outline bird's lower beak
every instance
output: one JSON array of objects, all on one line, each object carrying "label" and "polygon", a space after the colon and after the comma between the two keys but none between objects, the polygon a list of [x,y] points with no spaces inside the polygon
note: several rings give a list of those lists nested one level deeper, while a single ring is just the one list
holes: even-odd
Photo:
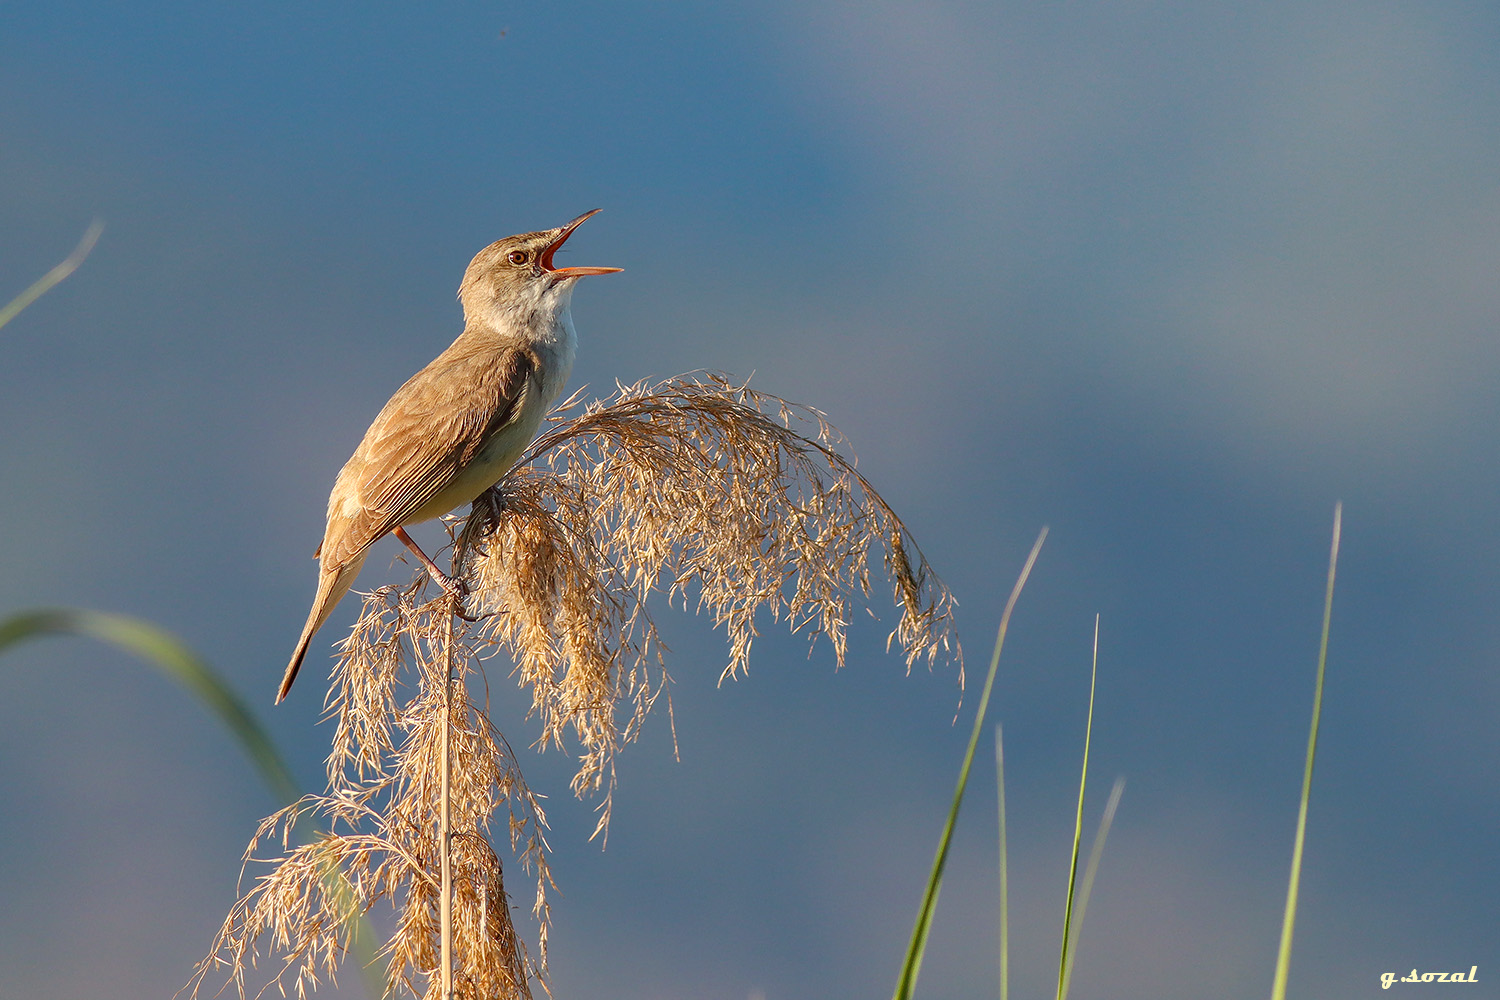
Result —
[{"label": "bird's lower beak", "polygon": [[595,209],[581,215],[561,228],[555,238],[542,252],[539,263],[543,270],[553,275],[563,277],[576,277],[614,273],[623,270],[615,267],[571,267],[557,268],[553,266],[553,255],[582,223],[600,211]]}]

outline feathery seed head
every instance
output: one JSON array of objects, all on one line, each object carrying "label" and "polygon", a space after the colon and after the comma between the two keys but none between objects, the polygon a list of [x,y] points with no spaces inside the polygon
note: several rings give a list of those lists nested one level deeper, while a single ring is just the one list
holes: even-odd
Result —
[{"label": "feathery seed head", "polygon": [[[888,572],[898,621],[889,636],[911,664],[943,654],[963,664],[954,634],[953,599],[929,568],[901,521],[838,449],[847,443],[822,415],[707,372],[628,387],[570,417],[560,416],[500,484],[476,500],[468,517],[453,526],[455,568],[489,619],[474,626],[457,619],[446,595],[424,602],[425,574],[404,588],[384,587],[370,595],[335,667],[327,711],[337,722],[327,790],[269,817],[246,852],[247,866],[262,846],[281,850],[232,910],[192,984],[195,993],[209,972],[221,968],[244,997],[263,936],[284,961],[270,985],[299,996],[334,974],[350,944],[351,917],[383,903],[394,912],[394,929],[384,948],[391,994],[437,1000],[440,755],[445,724],[450,729],[455,994],[488,1000],[529,1000],[531,980],[545,988],[550,876],[545,814],[490,716],[487,662],[499,657],[529,695],[540,747],[560,747],[577,754],[574,794],[599,796],[597,837],[608,831],[617,753],[634,738],[669,682],[648,603],[653,594],[706,613],[730,640],[721,680],[746,669],[759,609],[811,638],[826,637],[842,666],[851,607],[871,597],[872,563]],[[514,928],[497,843],[534,878],[535,963]],[[293,847],[291,825],[310,813],[329,832]]]}]

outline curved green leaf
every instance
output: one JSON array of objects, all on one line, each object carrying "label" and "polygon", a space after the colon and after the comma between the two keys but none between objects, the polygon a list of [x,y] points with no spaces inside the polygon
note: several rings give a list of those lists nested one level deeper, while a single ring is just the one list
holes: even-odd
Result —
[{"label": "curved green leaf", "polygon": [[0,653],[24,640],[50,635],[78,635],[97,639],[131,652],[189,690],[224,723],[248,755],[272,795],[284,805],[296,801],[301,795],[288,767],[259,722],[251,714],[241,699],[201,657],[170,633],[150,623],[123,615],[82,609],[46,608],[24,611],[0,622]]},{"label": "curved green leaf", "polygon": [[0,308],[0,328],[5,325],[34,301],[72,273],[90,253],[103,230],[103,222],[96,219],[89,227],[72,253],[5,306]]},{"label": "curved green leaf", "polygon": [[[0,622],[0,652],[27,640],[52,635],[79,635],[109,643],[134,654],[189,690],[229,729],[249,757],[274,798],[286,805],[302,797],[289,769],[270,738],[240,698],[208,663],[174,635],[151,623],[123,615],[84,609],[52,608],[22,612]],[[377,967],[376,937],[366,914],[353,910],[348,921],[351,947],[370,997],[381,997],[386,991],[382,970]],[[340,872],[336,876],[344,892],[350,889]]]}]

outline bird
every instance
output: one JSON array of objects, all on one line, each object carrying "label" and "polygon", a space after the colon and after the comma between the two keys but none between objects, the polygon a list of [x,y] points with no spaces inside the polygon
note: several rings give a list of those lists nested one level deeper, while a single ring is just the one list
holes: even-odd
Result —
[{"label": "bird", "polygon": [[405,526],[436,518],[472,501],[504,476],[526,450],[569,376],[576,353],[576,333],[569,307],[578,278],[618,272],[620,267],[555,267],[554,255],[580,225],[601,210],[595,208],[558,228],[506,237],[481,250],[468,265],[458,292],[464,315],[464,330],[445,351],[404,383],[385,404],[338,475],[329,498],[325,535],[316,553],[320,571],[314,602],[276,695],[276,705],[286,698],[314,636],[353,584],[372,544],[391,532],[418,557],[435,581],[460,598],[462,588],[446,576],[407,534]]}]

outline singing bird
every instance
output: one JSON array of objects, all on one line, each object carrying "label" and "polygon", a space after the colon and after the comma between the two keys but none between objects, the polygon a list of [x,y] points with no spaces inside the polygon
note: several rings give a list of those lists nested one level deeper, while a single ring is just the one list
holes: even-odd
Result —
[{"label": "singing bird", "polygon": [[313,636],[353,584],[372,544],[392,531],[451,594],[459,590],[403,530],[403,526],[433,519],[469,502],[500,480],[524,452],[568,377],[576,353],[576,335],[569,304],[578,278],[621,271],[615,267],[555,267],[554,254],[595,209],[558,228],[508,237],[481,250],[468,265],[459,290],[466,325],[457,340],[398,389],[382,409],[339,474],[329,498],[325,536],[316,554],[321,566],[315,600],[278,692],[277,705],[288,695]]}]

